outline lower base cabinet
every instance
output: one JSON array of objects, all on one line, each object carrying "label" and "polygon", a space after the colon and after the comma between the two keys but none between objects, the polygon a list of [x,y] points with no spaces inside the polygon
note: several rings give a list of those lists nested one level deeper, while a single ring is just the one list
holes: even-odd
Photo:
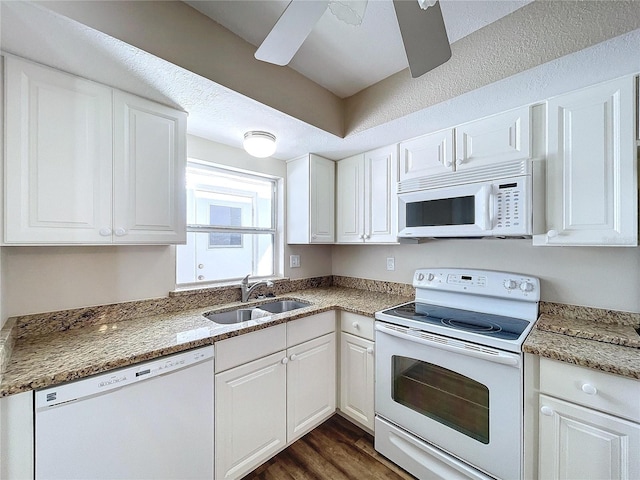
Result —
[{"label": "lower base cabinet", "polygon": [[340,408],[341,412],[358,423],[373,431],[374,427],[374,357],[373,352],[374,342],[347,333],[341,332],[341,353]]},{"label": "lower base cabinet", "polygon": [[640,425],[626,420],[591,409],[545,396],[540,394],[541,413],[539,423],[539,479],[574,479],[579,480],[624,479],[632,480],[640,478],[640,462],[638,458],[640,451]]},{"label": "lower base cabinet", "polygon": [[[215,476],[216,480],[241,478],[332,415],[336,409],[336,351],[335,312],[331,311],[287,323],[287,348],[215,374],[216,403],[215,410]],[[216,355],[218,360],[227,352],[235,356],[237,352],[255,351],[256,345],[266,344],[259,338],[280,325],[227,340],[222,353],[219,349]]]},{"label": "lower base cabinet", "polygon": [[340,389],[339,408],[342,414],[359,425],[372,432],[374,431],[374,378],[375,374],[374,339],[374,319],[349,312],[340,312]]},{"label": "lower base cabinet", "polygon": [[538,479],[553,480],[597,480],[606,479],[635,480],[640,479],[640,381],[542,357],[539,362],[540,368],[540,379],[538,421]]}]

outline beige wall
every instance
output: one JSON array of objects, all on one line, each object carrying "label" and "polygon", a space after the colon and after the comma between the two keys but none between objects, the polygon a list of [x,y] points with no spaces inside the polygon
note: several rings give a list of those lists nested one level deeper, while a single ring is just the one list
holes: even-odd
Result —
[{"label": "beige wall", "polygon": [[[428,241],[422,244],[386,246],[336,246],[333,250],[333,274],[406,283],[410,283],[414,269],[421,267],[454,267],[488,269],[518,272],[540,277],[542,300],[547,301],[628,311],[640,312],[640,248],[552,247],[533,247],[530,240],[441,239]],[[386,271],[386,257],[395,257],[395,272]]]},{"label": "beige wall", "polygon": [[[166,296],[175,286],[175,246],[81,246],[39,247],[1,247],[0,252],[0,278],[2,284],[0,304],[2,308],[1,323],[11,316]],[[188,139],[188,156],[243,169],[250,169],[261,173],[284,177],[286,173],[286,163],[275,159],[255,159],[241,150],[191,136]],[[284,274],[293,278],[306,278],[331,274],[331,246],[284,246]],[[293,253],[301,256],[301,268],[289,269],[288,255]]]}]

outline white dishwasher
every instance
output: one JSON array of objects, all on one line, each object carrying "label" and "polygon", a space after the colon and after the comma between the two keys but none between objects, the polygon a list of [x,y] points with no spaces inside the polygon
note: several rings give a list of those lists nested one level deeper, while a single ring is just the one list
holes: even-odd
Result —
[{"label": "white dishwasher", "polygon": [[38,391],[35,395],[35,478],[44,480],[63,479],[214,479],[214,346],[207,346]]}]

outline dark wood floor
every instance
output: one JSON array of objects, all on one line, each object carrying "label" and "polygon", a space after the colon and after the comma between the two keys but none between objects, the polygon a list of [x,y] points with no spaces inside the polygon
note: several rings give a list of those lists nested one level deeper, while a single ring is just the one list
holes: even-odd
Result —
[{"label": "dark wood floor", "polygon": [[374,450],[372,436],[338,415],[335,415],[321,425],[300,439],[276,456],[243,478],[245,480],[409,480],[415,478],[384,458]]}]

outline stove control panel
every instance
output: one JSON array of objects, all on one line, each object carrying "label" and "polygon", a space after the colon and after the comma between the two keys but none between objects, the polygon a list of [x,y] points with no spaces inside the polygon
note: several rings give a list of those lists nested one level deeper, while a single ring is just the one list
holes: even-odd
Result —
[{"label": "stove control panel", "polygon": [[467,293],[479,295],[507,298],[518,298],[524,300],[535,301],[539,300],[540,285],[537,278],[516,273],[469,269],[426,268],[416,270],[413,280],[413,286],[418,290],[434,290]]}]

